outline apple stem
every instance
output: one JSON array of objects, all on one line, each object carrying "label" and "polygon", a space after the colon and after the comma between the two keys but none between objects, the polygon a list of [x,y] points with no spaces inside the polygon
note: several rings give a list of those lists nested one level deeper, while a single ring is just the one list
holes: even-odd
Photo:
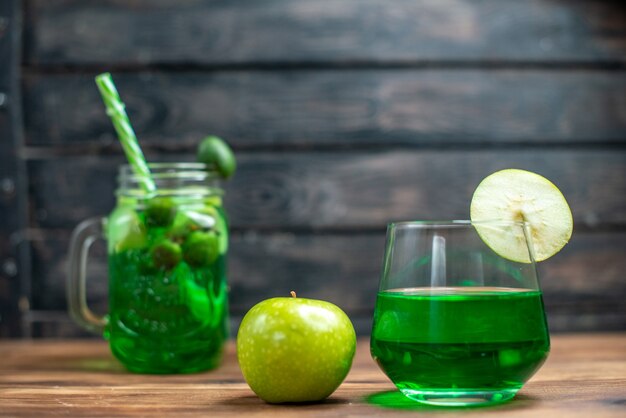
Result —
[{"label": "apple stem", "polygon": [[296,298],[297,297],[296,292],[292,290],[291,292],[290,290],[290,293],[293,298]]}]

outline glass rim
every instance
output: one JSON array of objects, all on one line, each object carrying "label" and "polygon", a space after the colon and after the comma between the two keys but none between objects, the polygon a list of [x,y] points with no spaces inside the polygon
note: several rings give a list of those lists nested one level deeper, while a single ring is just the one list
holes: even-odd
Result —
[{"label": "glass rim", "polygon": [[[171,179],[176,178],[200,181],[205,180],[222,180],[215,166],[197,162],[156,162],[146,164],[151,171],[152,178],[157,180],[164,179]],[[126,163],[120,165],[118,171],[118,175],[120,179],[124,178],[133,181],[139,181],[141,177],[134,173],[132,166]]]},{"label": "glass rim", "polygon": [[[167,195],[183,196],[189,198],[199,198],[209,196],[224,196],[224,191],[221,185],[222,176],[218,172],[215,166],[197,162],[156,162],[147,164],[151,172],[151,177],[157,185],[157,189],[153,195],[163,196]],[[129,163],[119,164],[117,177],[118,187],[115,192],[116,196],[122,196],[138,198],[145,198],[152,195],[146,192],[141,186],[142,178],[134,172]],[[162,190],[160,185],[167,185]]]},{"label": "glass rim", "polygon": [[505,220],[486,220],[482,221],[460,220],[417,220],[415,221],[397,221],[388,223],[388,228],[414,228],[418,229],[423,228],[459,228],[480,225],[511,226],[518,226],[521,228],[525,228],[530,225],[528,221]]},{"label": "glass rim", "polygon": [[[150,162],[146,164],[152,168],[172,168],[176,167],[183,168],[190,168],[201,169],[209,167],[207,164],[199,162],[193,162],[184,161],[180,162]],[[131,165],[127,163],[119,164],[120,169],[129,170],[131,169]]]},{"label": "glass rim", "polygon": [[[186,170],[191,170],[211,172],[217,172],[217,168],[213,165],[208,165],[204,163],[198,162],[151,162],[146,165],[152,170],[161,170],[166,169],[173,170],[171,169]],[[134,174],[132,167],[129,163],[123,163],[118,166],[119,173],[130,174]]]}]

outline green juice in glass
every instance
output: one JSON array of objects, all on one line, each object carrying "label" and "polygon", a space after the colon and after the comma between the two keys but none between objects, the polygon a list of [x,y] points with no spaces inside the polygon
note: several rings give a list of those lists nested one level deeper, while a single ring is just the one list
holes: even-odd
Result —
[{"label": "green juice in glass", "polygon": [[457,392],[461,397],[465,388],[474,393],[481,390],[514,394],[542,364],[548,356],[550,345],[541,292],[536,290],[489,287],[400,288],[378,292],[371,344],[372,356],[383,370],[405,395],[418,397],[427,394],[435,395],[439,392]]},{"label": "green juice in glass", "polygon": [[225,216],[220,199],[213,197],[206,198],[178,195],[140,200],[123,196],[118,199],[118,205],[107,220],[107,233],[109,260],[109,314],[104,336],[109,339],[112,352],[129,370],[142,373],[185,373],[217,368],[221,359],[223,344],[227,337],[228,317],[226,271],[226,254],[228,242],[228,233]]}]

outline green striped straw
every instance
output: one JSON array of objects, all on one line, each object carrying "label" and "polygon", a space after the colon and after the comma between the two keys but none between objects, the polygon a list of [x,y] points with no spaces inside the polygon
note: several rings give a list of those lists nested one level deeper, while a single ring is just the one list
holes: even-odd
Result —
[{"label": "green striped straw", "polygon": [[129,163],[141,186],[146,193],[151,194],[156,190],[156,186],[153,180],[144,156],[125,110],[125,105],[121,100],[116,88],[111,77],[110,73],[104,73],[96,76],[95,80],[107,110],[106,113],[110,117]]}]

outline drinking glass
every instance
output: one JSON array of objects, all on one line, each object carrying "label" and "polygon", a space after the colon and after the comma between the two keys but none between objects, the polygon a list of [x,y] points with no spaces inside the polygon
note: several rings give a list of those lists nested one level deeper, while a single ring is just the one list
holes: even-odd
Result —
[{"label": "drinking glass", "polygon": [[[157,190],[149,196],[141,187],[142,178],[134,174],[130,166],[122,166],[119,170],[116,207],[108,217],[88,219],[76,227],[71,240],[67,294],[69,312],[76,322],[91,331],[102,334],[109,340],[111,351],[130,371],[144,373],[184,373],[212,369],[220,363],[228,326],[228,308],[226,274],[226,258],[228,246],[228,231],[225,213],[221,205],[223,192],[219,185],[219,175],[203,163],[163,163],[149,165]],[[104,317],[99,317],[88,308],[85,295],[87,258],[90,245],[98,238],[106,238],[109,270],[109,313]]]},{"label": "drinking glass", "polygon": [[[543,302],[534,260],[530,229],[526,223],[502,221],[492,222],[449,221],[445,222],[398,222],[388,226],[382,274],[376,302],[371,340],[371,355],[385,373],[405,396],[421,403],[437,405],[467,406],[501,402],[511,399],[522,386],[541,366],[548,356],[550,343]],[[522,240],[527,249],[530,262],[522,263],[509,260],[496,253],[483,242],[478,232],[486,231],[505,235]]]}]

